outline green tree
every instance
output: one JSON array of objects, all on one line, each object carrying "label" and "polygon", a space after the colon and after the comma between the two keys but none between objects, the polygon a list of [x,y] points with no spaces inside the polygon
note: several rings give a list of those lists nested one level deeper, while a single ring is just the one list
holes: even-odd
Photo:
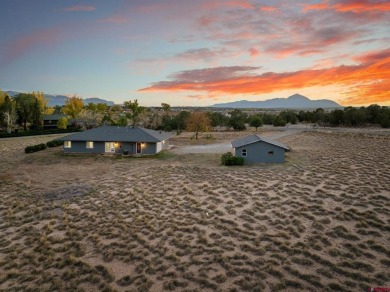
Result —
[{"label": "green tree", "polygon": [[14,97],[18,119],[18,123],[23,126],[25,132],[26,130],[27,132],[27,124],[32,120],[34,109],[35,104],[36,106],[36,97],[32,94],[21,93]]},{"label": "green tree", "polygon": [[329,121],[332,126],[337,126],[344,123],[344,111],[342,110],[333,110],[330,114]]},{"label": "green tree", "polygon": [[128,124],[128,120],[126,116],[121,115],[116,121],[116,125],[121,126],[127,126]]},{"label": "green tree", "polygon": [[171,108],[171,106],[169,104],[165,103],[161,103],[161,106],[164,112],[169,112]]},{"label": "green tree", "polygon": [[287,122],[286,121],[283,117],[283,116],[279,114],[279,115],[276,116],[273,121],[273,125],[276,126],[285,126]]},{"label": "green tree", "polygon": [[32,123],[31,124],[30,129],[35,130],[42,130],[43,126],[43,112],[42,108],[41,103],[38,99],[39,98],[35,98],[34,104],[32,108],[32,115],[31,119]]},{"label": "green tree", "polygon": [[132,119],[133,125],[134,125],[138,124],[140,120],[140,116],[144,111],[145,113],[146,108],[139,105],[137,99],[135,99],[132,103],[131,99],[130,101],[125,101],[124,104],[124,108],[132,111],[130,112],[132,113],[127,113],[126,115],[131,121]]},{"label": "green tree", "polygon": [[211,121],[212,126],[214,127],[221,126],[225,126],[228,124],[228,120],[229,120],[226,116],[219,112],[209,112],[208,114]]},{"label": "green tree", "polygon": [[384,107],[383,106],[381,111],[380,118],[380,125],[384,128],[390,128],[390,108]]},{"label": "green tree", "polygon": [[202,112],[193,112],[189,117],[186,122],[186,127],[187,131],[194,132],[195,132],[195,138],[198,139],[198,136],[199,132],[205,132],[210,130],[211,128],[211,123],[209,118],[206,113]]},{"label": "green tree", "polygon": [[74,119],[77,119],[78,117],[81,113],[84,107],[84,103],[82,98],[80,97],[74,96],[72,97],[67,99],[63,108],[62,111],[69,116]]},{"label": "green tree", "polygon": [[247,115],[241,110],[237,109],[234,110],[230,112],[230,117],[228,123],[228,125],[234,129],[235,130],[242,131],[246,129],[246,127],[245,123],[247,119]]},{"label": "green tree", "polygon": [[191,114],[190,112],[186,111],[182,111],[174,118],[176,119],[177,129],[178,130],[180,131],[185,129],[186,127],[186,122],[190,116]]},{"label": "green tree", "polygon": [[57,128],[60,129],[65,129],[63,130],[67,129],[68,123],[68,119],[66,117],[63,117],[59,118],[59,119],[57,123]]},{"label": "green tree", "polygon": [[257,132],[257,128],[262,126],[263,125],[263,121],[261,117],[258,115],[252,115],[250,118],[250,119],[249,123],[251,127],[255,127],[255,128]]}]

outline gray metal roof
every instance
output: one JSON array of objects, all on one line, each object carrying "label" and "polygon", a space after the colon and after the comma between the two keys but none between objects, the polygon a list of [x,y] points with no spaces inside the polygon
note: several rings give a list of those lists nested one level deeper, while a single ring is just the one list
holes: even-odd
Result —
[{"label": "gray metal roof", "polygon": [[62,114],[53,114],[49,115],[43,115],[43,120],[58,120],[62,117],[67,117],[66,115]]},{"label": "gray metal roof", "polygon": [[231,143],[233,148],[235,148],[250,144],[258,142],[263,142],[274,145],[278,147],[285,148],[283,149],[289,150],[289,148],[283,144],[279,142],[269,139],[260,137],[260,136],[254,134],[245,137],[234,140]]},{"label": "gray metal roof", "polygon": [[168,132],[156,131],[139,127],[135,127],[129,126],[125,127],[111,126],[104,126],[102,127],[96,128],[82,132],[76,133],[63,137],[57,140],[68,141],[96,141],[119,142],[150,142],[154,143],[166,140],[175,134]]}]

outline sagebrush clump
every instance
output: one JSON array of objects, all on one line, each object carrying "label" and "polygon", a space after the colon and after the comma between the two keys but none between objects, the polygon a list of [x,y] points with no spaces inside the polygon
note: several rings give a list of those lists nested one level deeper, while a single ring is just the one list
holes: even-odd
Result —
[{"label": "sagebrush clump", "polygon": [[221,160],[222,164],[227,166],[238,165],[244,165],[244,158],[240,157],[236,157],[231,154],[233,153],[228,152],[224,154],[223,154],[221,158]]}]

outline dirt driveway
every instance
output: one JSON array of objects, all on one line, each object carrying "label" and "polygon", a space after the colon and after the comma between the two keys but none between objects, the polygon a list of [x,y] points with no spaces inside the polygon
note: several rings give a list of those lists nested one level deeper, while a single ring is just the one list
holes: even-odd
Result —
[{"label": "dirt driveway", "polygon": [[230,142],[226,143],[219,143],[203,145],[198,145],[180,146],[174,147],[170,150],[174,153],[178,154],[199,153],[223,153],[232,151],[233,149]]}]

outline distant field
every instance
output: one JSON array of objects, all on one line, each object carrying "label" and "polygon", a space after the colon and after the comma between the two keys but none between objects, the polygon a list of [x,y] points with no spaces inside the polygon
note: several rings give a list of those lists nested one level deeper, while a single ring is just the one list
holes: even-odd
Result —
[{"label": "distant field", "polygon": [[[220,165],[220,154],[202,154],[168,155],[157,158],[115,158],[99,156],[63,155],[59,147],[27,155],[23,151],[25,146],[48,141],[54,137],[28,137],[0,140],[1,157],[0,178],[0,290],[77,290],[160,291],[164,290],[211,291],[365,291],[372,286],[390,286],[390,149],[390,134],[380,134],[323,131],[298,133],[279,139],[292,149],[284,165],[250,165],[242,167],[225,167]],[[227,142],[246,133],[213,133],[212,139],[190,140],[188,132],[172,140],[176,146]]]}]

